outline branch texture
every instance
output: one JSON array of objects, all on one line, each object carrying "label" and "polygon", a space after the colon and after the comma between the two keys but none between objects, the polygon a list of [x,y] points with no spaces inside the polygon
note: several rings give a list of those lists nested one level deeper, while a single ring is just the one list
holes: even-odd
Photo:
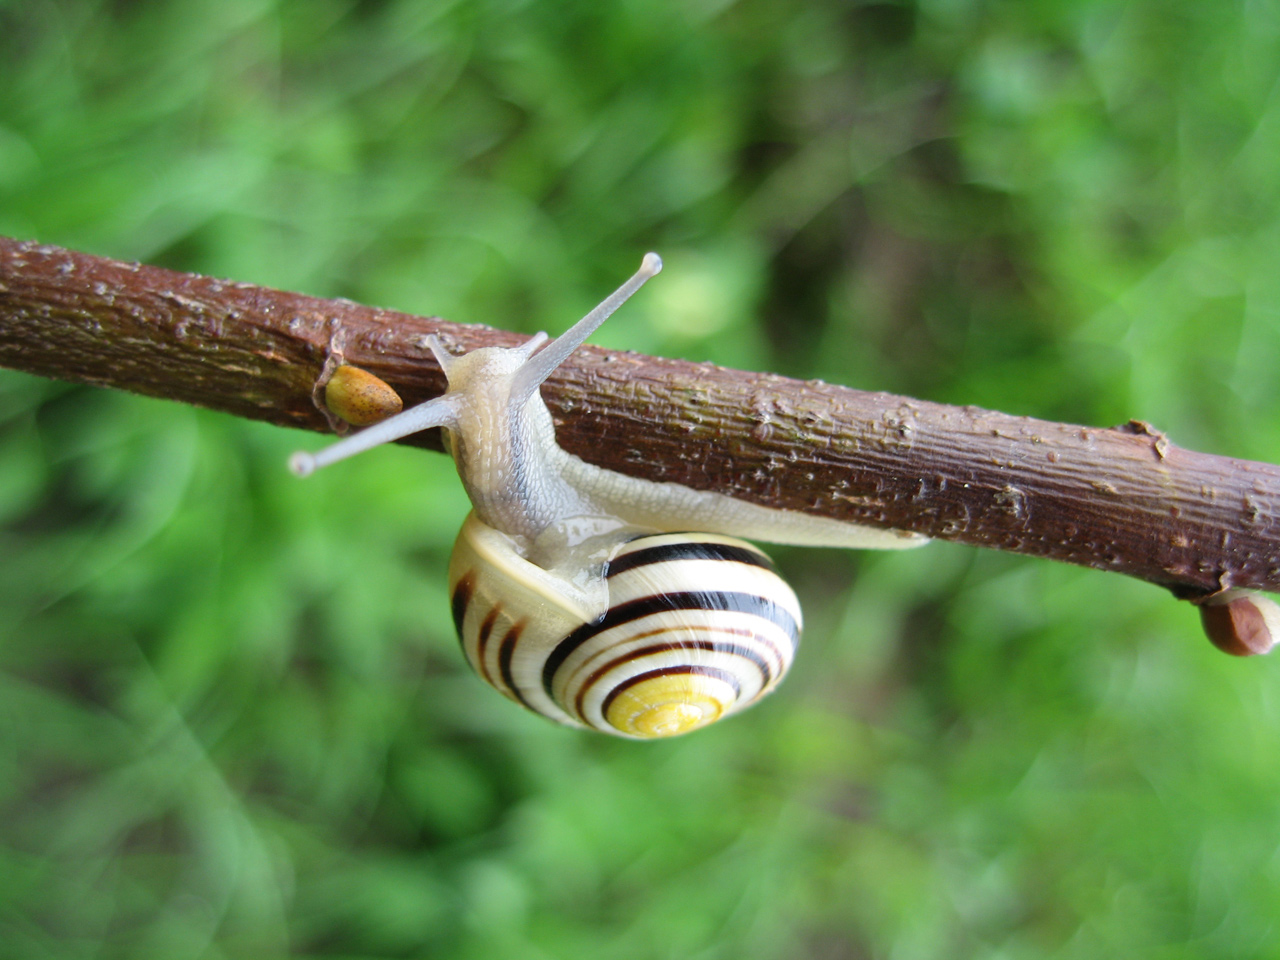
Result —
[{"label": "branch texture", "polygon": [[[1083,427],[761,374],[585,347],[563,366],[543,389],[565,449],[603,467],[642,477],[718,491],[763,504],[1124,573],[1195,598],[1234,586],[1280,591],[1280,467],[1181,450],[1150,426],[1136,421],[1114,429]],[[410,405],[441,392],[445,379],[423,343],[429,333],[462,350],[521,342],[520,335],[112,260],[0,237],[0,364],[38,374],[187,402],[285,426],[328,431],[327,419],[312,403],[312,388],[333,350],[393,385]],[[414,438],[419,445],[439,447],[439,436]]]}]

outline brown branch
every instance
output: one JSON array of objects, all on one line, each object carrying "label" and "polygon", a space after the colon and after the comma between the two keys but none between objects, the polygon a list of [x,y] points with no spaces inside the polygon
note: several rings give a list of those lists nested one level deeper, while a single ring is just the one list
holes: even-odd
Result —
[{"label": "brown branch", "polygon": [[[585,347],[543,389],[566,449],[611,470],[725,492],[754,502],[1130,574],[1195,598],[1232,586],[1280,590],[1280,467],[1182,450],[1142,422],[1111,429],[1074,426],[827,385]],[[312,403],[312,388],[332,348],[395,386],[407,402],[419,402],[443,389],[443,378],[422,341],[431,332],[465,349],[519,342],[519,335],[115,261],[0,237],[0,363],[30,372],[183,401],[286,426],[327,431],[327,421]]]}]

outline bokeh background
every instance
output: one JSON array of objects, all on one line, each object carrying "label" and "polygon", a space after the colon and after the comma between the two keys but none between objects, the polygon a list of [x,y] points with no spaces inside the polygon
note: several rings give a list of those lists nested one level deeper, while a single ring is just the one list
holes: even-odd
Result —
[{"label": "bokeh background", "polygon": [[[0,372],[0,954],[12,958],[1041,958],[1280,957],[1280,663],[1224,658],[1202,638],[1194,611],[1136,580],[944,544],[897,556],[775,549],[809,615],[802,657],[782,691],[746,715],[679,741],[640,745],[559,729],[508,704],[466,671],[451,633],[444,591],[445,557],[466,505],[448,460],[415,450],[383,450],[300,484],[283,470],[287,452],[318,439],[173,404]],[[622,0],[306,0],[0,0],[0,234],[256,283],[531,332],[562,330],[657,248],[668,269],[594,338],[598,343],[1101,426],[1145,418],[1185,447],[1280,462],[1280,5],[1274,0]]]}]

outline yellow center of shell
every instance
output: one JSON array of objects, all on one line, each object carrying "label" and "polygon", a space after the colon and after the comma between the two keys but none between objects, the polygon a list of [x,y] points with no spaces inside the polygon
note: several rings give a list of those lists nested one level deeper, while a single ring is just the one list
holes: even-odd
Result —
[{"label": "yellow center of shell", "polygon": [[643,738],[659,738],[679,735],[704,726],[720,718],[736,698],[731,685],[717,678],[694,674],[681,673],[650,678],[627,688],[614,698],[606,713],[606,720],[615,728],[624,733]]}]

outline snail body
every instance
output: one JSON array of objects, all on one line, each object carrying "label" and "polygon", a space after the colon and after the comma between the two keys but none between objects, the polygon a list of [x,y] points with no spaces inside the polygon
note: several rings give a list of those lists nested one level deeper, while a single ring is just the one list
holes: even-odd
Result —
[{"label": "snail body", "polygon": [[541,333],[516,348],[487,347],[454,357],[433,337],[427,343],[449,379],[445,394],[359,432],[315,454],[295,453],[290,465],[298,475],[420,430],[440,425],[473,507],[455,543],[448,576],[454,623],[467,659],[484,680],[510,698],[558,722],[642,740],[687,732],[741,709],[773,690],[792,663],[802,624],[799,602],[763,552],[737,536],[782,543],[897,549],[927,542],[922,537],[764,507],[676,484],[647,481],[595,467],[564,451],[556,443],[553,421],[538,391],[542,383],[603,321],[662,267],[659,257],[649,253],[636,274],[566,333],[551,342]]}]

